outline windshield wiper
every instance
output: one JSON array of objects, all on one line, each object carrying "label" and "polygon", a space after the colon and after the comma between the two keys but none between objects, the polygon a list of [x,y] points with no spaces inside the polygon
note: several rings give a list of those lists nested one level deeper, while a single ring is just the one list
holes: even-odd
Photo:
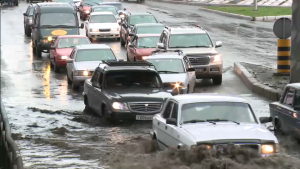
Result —
[{"label": "windshield wiper", "polygon": [[196,46],[187,46],[190,47],[199,47],[210,48],[210,46],[200,46],[194,45]]},{"label": "windshield wiper", "polygon": [[156,71],[159,73],[179,73],[181,72],[168,71]]},{"label": "windshield wiper", "polygon": [[207,122],[211,123],[216,124],[216,123],[212,121],[200,120],[191,120],[183,122],[183,124],[190,123],[194,123],[203,122]]},{"label": "windshield wiper", "polygon": [[173,47],[169,47],[172,48],[189,48],[186,46],[171,46]]},{"label": "windshield wiper", "polygon": [[225,121],[232,122],[237,124],[241,124],[238,122],[226,119],[208,119],[205,121],[213,121],[218,122]]}]

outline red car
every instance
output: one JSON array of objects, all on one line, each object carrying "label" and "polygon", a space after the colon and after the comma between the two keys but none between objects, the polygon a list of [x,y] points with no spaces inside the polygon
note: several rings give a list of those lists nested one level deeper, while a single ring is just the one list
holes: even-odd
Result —
[{"label": "red car", "polygon": [[58,71],[62,68],[66,68],[66,61],[69,57],[72,51],[75,46],[87,44],[91,44],[91,42],[88,38],[88,37],[81,35],[65,35],[63,36],[59,36],[54,43],[54,46],[51,46],[50,51],[50,62],[51,68],[53,68],[55,72],[60,72]]},{"label": "red car", "polygon": [[155,49],[160,37],[160,34],[138,34],[131,38],[131,39],[127,46],[127,61],[132,61],[143,60],[151,54]]},{"label": "red car", "polygon": [[82,5],[80,6],[79,7],[79,11],[80,19],[85,20],[87,19],[88,15],[89,15],[91,10],[91,6],[87,5]]}]

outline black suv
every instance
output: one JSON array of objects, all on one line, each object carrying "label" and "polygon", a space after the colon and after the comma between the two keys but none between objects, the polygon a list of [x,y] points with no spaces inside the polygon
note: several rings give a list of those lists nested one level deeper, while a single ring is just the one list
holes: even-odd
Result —
[{"label": "black suv", "polygon": [[84,84],[84,102],[87,108],[90,108],[107,120],[152,120],[153,116],[161,111],[167,99],[172,96],[170,93],[164,91],[162,80],[156,70],[152,68],[153,64],[144,61],[138,62],[112,61],[103,61],[95,70],[91,79],[86,80]]},{"label": "black suv", "polygon": [[133,13],[127,12],[125,16],[125,18],[121,19],[121,25],[120,34],[121,42],[120,40],[121,46],[125,46],[129,33],[131,33],[131,32],[133,28],[136,24],[149,23],[158,23],[157,19],[149,12],[145,13]]},{"label": "black suv", "polygon": [[31,35],[32,28],[33,22],[33,15],[34,9],[36,5],[37,4],[30,4],[27,9],[25,13],[23,14],[24,16],[24,31],[26,35],[26,36],[30,37]]}]

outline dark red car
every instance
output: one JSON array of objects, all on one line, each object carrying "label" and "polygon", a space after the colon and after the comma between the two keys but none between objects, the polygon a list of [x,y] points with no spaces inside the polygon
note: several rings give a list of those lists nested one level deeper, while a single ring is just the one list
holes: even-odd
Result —
[{"label": "dark red car", "polygon": [[60,72],[58,71],[62,68],[66,68],[66,61],[69,57],[72,51],[75,46],[87,44],[91,44],[91,42],[88,38],[88,37],[81,35],[65,35],[63,36],[59,36],[56,40],[54,44],[54,46],[51,46],[50,51],[50,62],[51,68],[53,68],[55,72]]},{"label": "dark red car", "polygon": [[78,10],[79,10],[80,18],[80,19],[85,20],[86,20],[88,16],[91,12],[91,8],[92,6],[96,6],[103,2],[103,0],[81,0]]},{"label": "dark red car", "polygon": [[155,49],[160,37],[160,34],[137,34],[139,35],[135,35],[135,37],[131,38],[131,40],[127,46],[127,61],[130,61],[143,60],[151,54]]}]

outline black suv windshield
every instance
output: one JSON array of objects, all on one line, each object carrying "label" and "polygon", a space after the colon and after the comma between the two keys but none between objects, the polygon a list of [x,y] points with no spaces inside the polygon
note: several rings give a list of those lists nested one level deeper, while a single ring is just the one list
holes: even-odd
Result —
[{"label": "black suv windshield", "polygon": [[76,26],[76,19],[78,19],[74,14],[68,13],[45,13],[41,15],[40,21],[40,25],[43,26],[62,26],[60,25],[69,26]]},{"label": "black suv windshield", "polygon": [[135,15],[130,17],[130,23],[128,24],[133,25],[143,23],[157,23],[157,21],[154,16],[150,15]]},{"label": "black suv windshield", "polygon": [[75,37],[73,38],[60,38],[58,44],[57,48],[72,48],[79,45],[90,44],[90,42],[87,37],[85,38],[79,38]]},{"label": "black suv windshield", "polygon": [[161,34],[164,28],[164,26],[140,26],[142,27],[138,27],[137,30],[137,34]]},{"label": "black suv windshield", "polygon": [[180,48],[205,47],[211,47],[213,46],[211,41],[208,35],[208,34],[203,33],[201,34],[176,34],[170,35],[169,44],[169,48]]},{"label": "black suv windshield", "polygon": [[75,61],[77,62],[88,61],[94,61],[111,60],[116,60],[116,58],[114,54],[111,49],[88,49],[84,50],[79,50],[77,53]]},{"label": "black suv windshield", "polygon": [[159,37],[139,37],[138,41],[137,48],[155,48],[159,40]]},{"label": "black suv windshield", "polygon": [[159,78],[159,77],[156,72],[142,71],[111,71],[113,72],[108,72],[106,76],[105,87],[108,88],[126,88],[130,87],[139,88],[161,88],[161,84]]},{"label": "black suv windshield", "polygon": [[117,15],[117,11],[115,7],[96,7],[98,8],[94,8],[94,12],[111,12],[115,15]]},{"label": "black suv windshield", "polygon": [[90,22],[91,23],[115,23],[117,22],[115,16],[113,15],[92,15]]},{"label": "black suv windshield", "polygon": [[181,59],[148,59],[147,61],[153,64],[158,72],[163,73],[175,73],[173,72],[180,73],[184,73],[184,69],[183,64]]},{"label": "black suv windshield", "polygon": [[[185,104],[182,106],[181,115],[181,123],[194,120],[210,121],[210,119],[225,119],[229,121],[241,122],[252,123],[256,123],[252,110],[251,110],[249,105],[245,103],[231,102],[208,102],[204,103],[202,102],[200,103],[193,103]],[[216,122],[219,120],[215,120]]]}]

